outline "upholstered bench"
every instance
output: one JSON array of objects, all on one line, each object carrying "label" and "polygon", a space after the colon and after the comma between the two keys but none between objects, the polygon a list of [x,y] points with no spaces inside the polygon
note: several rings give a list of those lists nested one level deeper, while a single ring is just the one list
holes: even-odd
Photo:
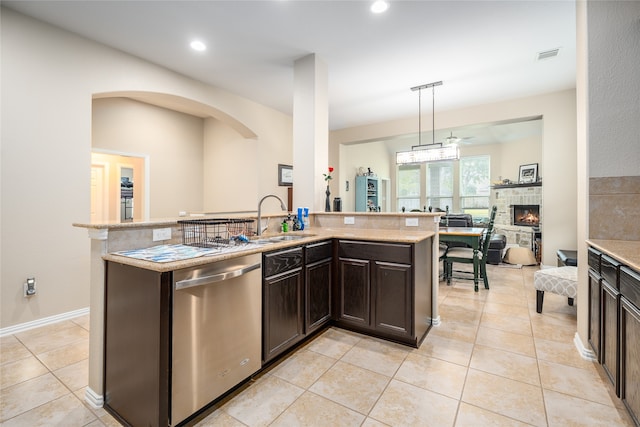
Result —
[{"label": "upholstered bench", "polygon": [[534,273],[534,286],[537,292],[536,305],[536,311],[541,314],[545,291],[568,297],[568,303],[571,307],[577,295],[577,267],[573,266],[563,266],[539,270]]}]

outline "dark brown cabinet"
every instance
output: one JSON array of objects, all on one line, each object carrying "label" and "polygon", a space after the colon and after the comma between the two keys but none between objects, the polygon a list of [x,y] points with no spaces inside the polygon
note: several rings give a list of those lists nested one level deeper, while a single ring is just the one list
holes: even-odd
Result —
[{"label": "dark brown cabinet", "polygon": [[360,329],[407,338],[411,337],[411,308],[410,303],[412,295],[411,278],[412,271],[411,262],[412,256],[411,245],[391,244],[386,243],[343,241],[339,241],[339,283],[340,289],[338,322]]},{"label": "dark brown cabinet", "polygon": [[[640,346],[640,272],[624,265],[614,258],[593,248],[589,248],[588,256],[589,266],[589,341],[613,386],[617,396],[622,400],[636,424],[640,426],[640,361],[637,355],[637,350]],[[598,287],[600,292],[594,292]]]},{"label": "dark brown cabinet", "polygon": [[106,265],[104,384],[105,409],[123,422],[132,425],[157,426],[169,426],[170,373],[169,368],[170,342],[170,323],[171,273],[159,273],[109,261]]},{"label": "dark brown cabinet", "polygon": [[268,362],[291,348],[309,335],[327,324],[331,319],[332,275],[332,239],[318,243],[265,253],[263,257],[263,302],[263,361]]},{"label": "dark brown cabinet", "polygon": [[263,259],[263,361],[268,362],[300,341],[304,338],[304,322],[303,287],[304,283],[303,262],[303,247],[295,247],[288,249],[265,253]]},{"label": "dark brown cabinet", "polygon": [[430,276],[430,262],[426,262],[430,253],[430,239],[419,244],[399,244],[345,240],[339,240],[338,245],[338,253],[335,307],[335,318],[338,326],[417,346],[427,332],[431,322],[431,294],[427,295],[422,285]]},{"label": "dark brown cabinet", "polygon": [[332,241],[328,240],[322,242],[310,244],[305,247],[305,334],[310,334],[324,326],[331,320],[332,276],[333,265],[332,260]]},{"label": "dark brown cabinet", "polygon": [[621,306],[620,317],[620,397],[637,425],[640,425],[640,386],[640,360],[636,354],[640,346],[640,272],[621,266],[620,273]]}]

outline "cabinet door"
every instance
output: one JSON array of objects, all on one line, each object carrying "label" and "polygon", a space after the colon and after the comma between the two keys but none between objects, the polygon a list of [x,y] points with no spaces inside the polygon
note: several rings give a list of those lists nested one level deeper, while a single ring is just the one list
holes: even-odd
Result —
[{"label": "cabinet door", "polygon": [[373,276],[375,280],[373,287],[375,293],[373,305],[373,320],[374,328],[378,331],[406,337],[413,337],[412,312],[412,269],[410,265],[382,262],[373,263]]},{"label": "cabinet door", "polygon": [[620,397],[624,403],[634,420],[636,425],[640,425],[640,386],[640,360],[637,356],[637,349],[640,348],[640,309],[623,296],[621,299],[621,310],[620,325],[621,329],[620,366]]},{"label": "cabinet door", "polygon": [[589,331],[588,340],[595,354],[597,360],[601,362],[600,351],[601,346],[600,337],[600,285],[600,276],[590,267],[588,275],[589,299]]},{"label": "cabinet door", "polygon": [[370,327],[370,264],[369,260],[339,258],[339,298],[337,310],[337,314],[338,320],[362,327]]},{"label": "cabinet door", "polygon": [[303,266],[304,260],[303,251],[302,247],[295,247],[276,251],[274,251],[263,254],[263,277],[269,277],[299,268]]},{"label": "cabinet door", "polygon": [[601,316],[602,321],[601,324],[601,363],[606,373],[613,385],[617,395],[619,394],[618,385],[618,380],[619,376],[618,367],[619,349],[618,330],[619,308],[620,294],[616,289],[609,285],[607,281],[603,279],[601,282],[601,303],[602,307]]},{"label": "cabinet door", "polygon": [[268,361],[277,355],[283,352],[298,342],[303,338],[303,311],[302,297],[303,275],[301,267],[290,271],[264,279],[263,286],[264,301],[263,308],[263,361]]},{"label": "cabinet door", "polygon": [[310,333],[322,326],[331,319],[331,284],[332,258],[305,266],[306,273],[305,277],[306,299],[306,308],[305,312],[306,316],[306,334]]},{"label": "cabinet door", "polygon": [[355,201],[355,212],[363,212],[367,211],[367,181],[365,176],[356,176]]}]

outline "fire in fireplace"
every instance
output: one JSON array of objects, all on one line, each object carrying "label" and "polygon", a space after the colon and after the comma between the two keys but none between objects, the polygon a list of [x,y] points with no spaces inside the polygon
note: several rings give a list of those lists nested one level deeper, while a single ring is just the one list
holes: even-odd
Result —
[{"label": "fire in fireplace", "polygon": [[539,205],[512,205],[512,225],[523,226],[539,226],[540,207]]}]

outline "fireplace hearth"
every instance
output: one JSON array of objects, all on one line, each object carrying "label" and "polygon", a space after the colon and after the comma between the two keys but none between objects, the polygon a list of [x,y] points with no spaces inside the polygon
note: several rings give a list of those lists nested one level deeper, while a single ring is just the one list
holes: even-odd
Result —
[{"label": "fireplace hearth", "polygon": [[512,221],[512,225],[521,226],[539,226],[540,210],[540,205],[511,205],[512,215],[511,214]]}]

